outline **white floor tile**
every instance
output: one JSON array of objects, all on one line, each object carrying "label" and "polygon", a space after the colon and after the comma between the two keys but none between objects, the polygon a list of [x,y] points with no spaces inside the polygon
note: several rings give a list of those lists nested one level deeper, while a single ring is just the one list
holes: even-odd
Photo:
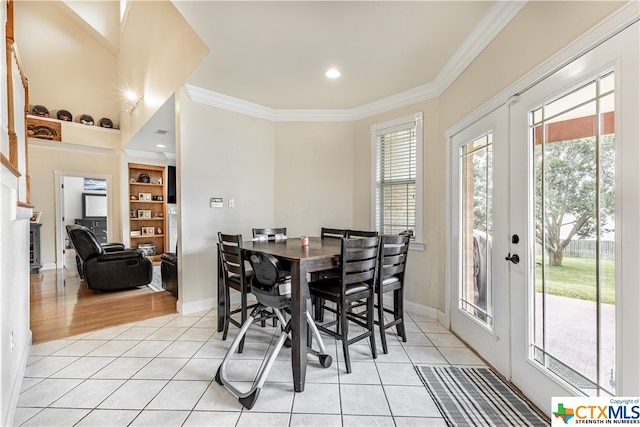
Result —
[{"label": "white floor tile", "polygon": [[164,349],[170,345],[169,341],[146,341],[141,341],[134,347],[130,349],[130,350],[123,354],[124,357],[154,357],[161,353]]},{"label": "white floor tile", "polygon": [[24,426],[63,427],[74,425],[90,412],[88,410],[78,409],[68,409],[46,408],[21,425]]},{"label": "white floor tile", "polygon": [[130,328],[113,339],[116,340],[143,340],[150,336],[150,335],[154,333],[159,329],[156,327],[136,326]]},{"label": "white floor tile", "polygon": [[24,392],[19,397],[17,407],[38,407],[43,408],[48,406],[81,383],[82,379],[45,379]]},{"label": "white floor tile", "polygon": [[115,340],[111,341],[106,341],[103,345],[99,347],[87,354],[89,356],[111,356],[116,357],[120,356],[135,346],[139,342],[132,340]]},{"label": "white floor tile", "polygon": [[340,394],[342,405],[342,413],[346,415],[392,416],[391,414],[382,385],[351,385],[347,384],[340,386]]},{"label": "white floor tile", "polygon": [[440,415],[440,413],[428,392],[424,386],[384,386],[385,393],[393,416],[412,416],[435,417]]},{"label": "white floor tile", "polygon": [[217,370],[223,359],[198,359],[192,358],[183,366],[173,379],[176,380],[197,380],[210,381],[214,379]]},{"label": "white floor tile", "polygon": [[26,368],[25,373],[25,377],[46,378],[59,371],[80,358],[76,357],[57,357],[51,356],[39,360]]},{"label": "white floor tile", "polygon": [[98,380],[88,379],[60,398],[50,405],[51,407],[66,408],[79,408],[92,409],[98,406],[104,400],[123,384],[126,380]]},{"label": "white floor tile", "polygon": [[124,357],[119,357],[99,371],[94,374],[92,378],[101,379],[99,378],[108,379],[128,379],[132,377],[153,359],[151,358],[136,357],[132,358]]},{"label": "white floor tile", "polygon": [[342,426],[341,415],[323,414],[301,414],[293,413],[291,416],[290,427],[337,427]]},{"label": "white floor tile", "polygon": [[116,358],[108,357],[82,357],[50,376],[53,378],[88,378],[96,373],[112,362]]},{"label": "white floor tile", "polygon": [[461,348],[457,347],[439,347],[440,351],[445,358],[450,364],[455,365],[461,364],[466,365],[472,365],[481,366],[485,365],[483,361],[472,351],[465,347]]},{"label": "white floor tile", "polygon": [[189,411],[177,411],[155,410],[144,410],[134,419],[130,426],[144,426],[155,427],[168,426],[166,427],[180,426],[185,421],[189,414]]},{"label": "white floor tile", "polygon": [[75,342],[61,349],[54,353],[54,355],[59,356],[82,356],[86,355],[107,342],[107,340],[82,339]]},{"label": "white floor tile", "polygon": [[151,401],[145,409],[172,410],[192,410],[203,395],[209,384],[207,381],[170,381]]},{"label": "white floor tile", "polygon": [[225,412],[203,411],[192,411],[183,425],[183,427],[200,427],[204,426],[217,427],[235,426],[239,418],[241,413],[240,411],[234,412]]},{"label": "white floor tile", "polygon": [[377,369],[383,385],[410,385],[421,386],[422,382],[418,374],[415,370],[414,365],[410,363],[376,363]]},{"label": "white floor tile", "polygon": [[159,354],[158,357],[163,358],[189,358],[195,355],[203,345],[203,342],[195,341],[176,341],[172,343]]},{"label": "white floor tile", "polygon": [[188,360],[187,358],[154,358],[134,375],[132,379],[171,379],[181,370]]},{"label": "white floor tile", "polygon": [[348,375],[343,369],[339,371],[339,380],[341,384],[371,384],[380,385],[381,381],[376,368],[376,364],[365,362],[351,362],[352,372]]},{"label": "white floor tile", "polygon": [[393,417],[397,427],[447,427],[448,425],[445,420],[441,417],[435,417],[431,418],[423,417]]},{"label": "white floor tile", "polygon": [[111,410],[95,409],[83,418],[76,426],[81,427],[103,427],[124,426],[128,426],[141,411],[135,410],[125,410],[115,409]]},{"label": "white floor tile", "polygon": [[393,417],[389,416],[381,416],[343,415],[343,427],[378,427],[376,426],[385,427],[395,427]]},{"label": "white floor tile", "polygon": [[295,394],[294,397],[293,413],[341,414],[340,399],[340,387],[336,384],[305,383],[305,392]]},{"label": "white floor tile", "polygon": [[290,414],[286,413],[256,413],[243,411],[236,425],[238,427],[261,426],[267,427],[280,426],[286,426],[289,422]]},{"label": "white floor tile", "polygon": [[129,380],[99,405],[99,408],[106,409],[143,409],[168,382],[164,380]]}]

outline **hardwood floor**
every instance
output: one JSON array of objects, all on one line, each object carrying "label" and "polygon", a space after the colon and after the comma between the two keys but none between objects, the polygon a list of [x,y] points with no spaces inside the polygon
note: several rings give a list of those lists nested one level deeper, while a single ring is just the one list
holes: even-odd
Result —
[{"label": "hardwood floor", "polygon": [[103,328],[142,320],[167,314],[176,313],[176,298],[168,292],[154,292],[146,286],[129,290],[101,293],[88,289],[75,270],[75,264],[66,263],[74,267],[55,270],[44,270],[39,274],[31,274],[30,279],[30,323],[32,338],[34,344],[98,330]]}]

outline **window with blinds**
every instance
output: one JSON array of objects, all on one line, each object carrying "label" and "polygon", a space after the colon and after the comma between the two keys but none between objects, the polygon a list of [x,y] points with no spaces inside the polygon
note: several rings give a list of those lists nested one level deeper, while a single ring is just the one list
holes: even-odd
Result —
[{"label": "window with blinds", "polygon": [[421,131],[422,124],[421,115],[411,116],[407,121],[387,123],[387,126],[380,125],[376,127],[374,137],[376,153],[375,223],[376,229],[382,234],[392,234],[409,233],[414,240],[416,236],[417,200],[418,151],[418,135]]}]

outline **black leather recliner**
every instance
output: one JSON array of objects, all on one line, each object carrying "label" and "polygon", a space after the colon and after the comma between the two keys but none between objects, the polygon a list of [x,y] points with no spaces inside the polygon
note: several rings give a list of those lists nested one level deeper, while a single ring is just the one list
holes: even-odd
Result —
[{"label": "black leather recliner", "polygon": [[161,256],[161,275],[162,285],[163,289],[164,289],[172,294],[178,299],[178,281],[177,272],[178,262],[177,253],[163,253]]},{"label": "black leather recliner", "polygon": [[80,260],[78,268],[89,289],[110,291],[131,288],[149,284],[152,280],[153,266],[151,262],[142,252],[132,249],[126,249],[120,244],[109,244],[108,251],[99,243],[96,237],[89,228],[75,224],[66,226],[67,232]]}]

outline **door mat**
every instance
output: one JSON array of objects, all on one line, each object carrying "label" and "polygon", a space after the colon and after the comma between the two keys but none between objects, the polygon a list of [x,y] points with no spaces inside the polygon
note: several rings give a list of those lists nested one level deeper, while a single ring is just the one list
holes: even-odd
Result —
[{"label": "door mat", "polygon": [[525,400],[489,368],[436,367],[432,366],[416,366],[416,370],[448,424],[452,426],[546,426],[550,425],[550,421],[541,416],[533,406]]}]

